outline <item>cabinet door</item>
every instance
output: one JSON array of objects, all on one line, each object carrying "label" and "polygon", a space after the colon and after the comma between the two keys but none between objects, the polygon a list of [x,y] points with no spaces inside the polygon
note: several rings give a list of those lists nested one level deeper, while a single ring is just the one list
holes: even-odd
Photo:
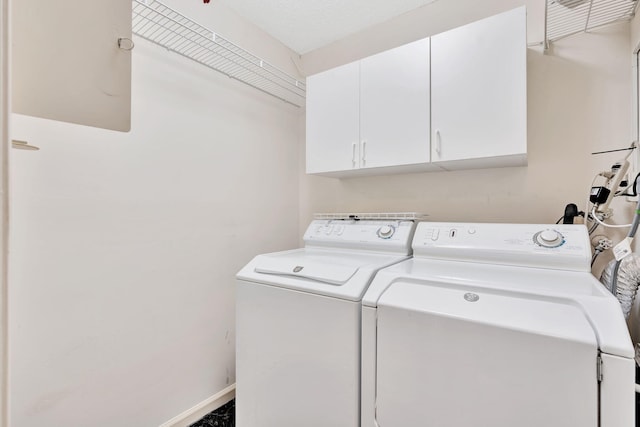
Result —
[{"label": "cabinet door", "polygon": [[429,162],[430,156],[429,138],[430,130],[430,120],[429,39],[427,38],[361,60],[361,94],[360,113],[361,167],[380,167]]},{"label": "cabinet door", "polygon": [[433,162],[506,156],[516,157],[526,155],[526,11],[523,7],[431,37],[432,157]]},{"label": "cabinet door", "polygon": [[307,173],[316,173],[351,170],[359,167],[359,62],[354,62],[314,75],[307,78],[306,169]]},{"label": "cabinet door", "polygon": [[122,131],[130,131],[131,99],[131,52],[118,47],[118,38],[131,39],[132,11],[131,0],[20,0],[12,2],[12,94],[13,112],[62,121]]}]

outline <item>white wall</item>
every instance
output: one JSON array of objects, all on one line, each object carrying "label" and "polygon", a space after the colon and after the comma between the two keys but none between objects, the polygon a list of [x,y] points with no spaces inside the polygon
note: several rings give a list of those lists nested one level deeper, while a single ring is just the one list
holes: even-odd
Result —
[{"label": "white wall", "polygon": [[[11,412],[13,426],[141,427],[159,425],[235,382],[234,274],[257,253],[293,248],[298,242],[298,132],[300,110],[137,38],[134,54],[132,132],[125,134],[17,115],[13,116],[13,136],[41,147],[40,152],[12,151],[12,218],[10,302]],[[238,35],[256,40],[255,53],[270,55],[285,68],[291,66],[288,51],[227,12],[215,16],[234,24]]]},{"label": "white wall", "polygon": [[[314,212],[349,211],[417,211],[429,214],[431,220],[498,222],[530,222],[553,223],[562,215],[566,204],[572,202],[583,208],[594,174],[607,168],[622,155],[616,154],[592,156],[591,152],[630,146],[631,140],[631,53],[628,22],[557,41],[549,52],[543,53],[540,47],[528,49],[528,167],[426,173],[362,178],[338,179],[301,175],[301,230]],[[542,41],[544,36],[544,2],[508,0],[449,0],[435,3],[303,56],[302,60],[305,71],[311,74],[398,45],[525,4],[528,8],[528,38],[530,43]],[[615,221],[620,223],[629,219],[634,205],[617,202]],[[304,152],[299,162],[304,172]]]},{"label": "white wall", "polygon": [[8,305],[7,256],[8,244],[8,170],[9,124],[10,99],[9,88],[9,31],[8,27],[9,5],[8,0],[1,0],[0,5],[0,143],[0,427],[8,426],[7,418],[8,372],[8,331],[7,327]]}]

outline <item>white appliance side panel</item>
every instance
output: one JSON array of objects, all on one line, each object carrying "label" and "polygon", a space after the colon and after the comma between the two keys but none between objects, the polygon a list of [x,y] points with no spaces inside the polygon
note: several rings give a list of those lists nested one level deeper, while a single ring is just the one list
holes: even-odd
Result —
[{"label": "white appliance side panel", "polygon": [[294,426],[317,427],[359,427],[360,309],[361,304],[246,282],[237,281],[237,338],[236,421],[238,427],[271,427]]},{"label": "white appliance side panel", "polygon": [[601,397],[601,427],[635,426],[635,364],[634,359],[615,356],[603,353],[601,355],[603,362],[602,370]]},{"label": "white appliance side panel", "polygon": [[[458,304],[446,299],[439,309],[419,310],[385,305],[384,298],[399,286],[395,283],[381,298],[378,310],[377,333],[377,422],[382,427],[424,426],[455,427],[466,426],[517,427],[596,427],[598,423],[597,345],[594,336],[589,342],[581,332],[579,340],[566,339],[567,331],[581,331],[580,309],[566,304],[567,314],[560,314],[548,304],[540,302],[537,307],[513,301],[499,300],[499,304],[514,304],[504,312],[503,324],[494,323],[497,306],[491,302],[492,295],[480,294],[476,302],[466,300],[461,292]],[[531,328],[520,327],[548,316],[554,317],[550,322],[563,321],[572,324],[558,336]],[[422,296],[410,295],[414,299],[430,300],[429,286],[420,286],[424,291]],[[484,312],[491,321],[484,323],[478,317]],[[463,314],[466,308],[474,313],[468,318]]]},{"label": "white appliance side panel", "polygon": [[361,426],[371,427],[375,425],[376,385],[376,328],[377,330],[376,319],[377,314],[375,308],[367,307],[362,307],[362,347],[361,351],[362,355],[361,374]]}]

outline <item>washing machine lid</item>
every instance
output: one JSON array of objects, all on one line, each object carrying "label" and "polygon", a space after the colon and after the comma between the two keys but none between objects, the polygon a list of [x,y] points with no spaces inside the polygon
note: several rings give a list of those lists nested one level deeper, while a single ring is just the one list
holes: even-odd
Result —
[{"label": "washing machine lid", "polygon": [[258,255],[238,273],[237,278],[241,280],[333,297],[356,301],[360,301],[376,272],[380,269],[408,259],[406,255],[361,251],[318,248],[303,248],[295,250]]},{"label": "washing machine lid", "polygon": [[284,257],[280,258],[270,257],[261,257],[256,263],[254,269],[256,273],[280,276],[288,276],[302,278],[333,285],[344,285],[358,270],[360,266],[354,265],[339,265],[329,262],[324,262],[312,259],[303,260],[298,257]]}]

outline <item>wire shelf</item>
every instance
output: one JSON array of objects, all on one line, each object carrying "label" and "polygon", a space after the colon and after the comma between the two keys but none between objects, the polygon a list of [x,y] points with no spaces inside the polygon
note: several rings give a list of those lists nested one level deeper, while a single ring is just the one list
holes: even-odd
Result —
[{"label": "wire shelf", "polygon": [[635,14],[638,4],[638,0],[546,0],[545,41],[545,46],[548,47],[549,43],[574,34],[591,30],[614,22],[630,20]]},{"label": "wire shelf", "polygon": [[410,212],[394,212],[392,213],[318,213],[314,214],[314,219],[319,220],[349,220],[353,219],[364,220],[417,220],[426,219],[427,215],[422,213]]},{"label": "wire shelf", "polygon": [[140,37],[181,55],[288,103],[300,107],[305,104],[306,86],[304,82],[288,74],[201,25],[156,0],[133,0],[132,7],[133,11],[132,22],[133,33]]}]

